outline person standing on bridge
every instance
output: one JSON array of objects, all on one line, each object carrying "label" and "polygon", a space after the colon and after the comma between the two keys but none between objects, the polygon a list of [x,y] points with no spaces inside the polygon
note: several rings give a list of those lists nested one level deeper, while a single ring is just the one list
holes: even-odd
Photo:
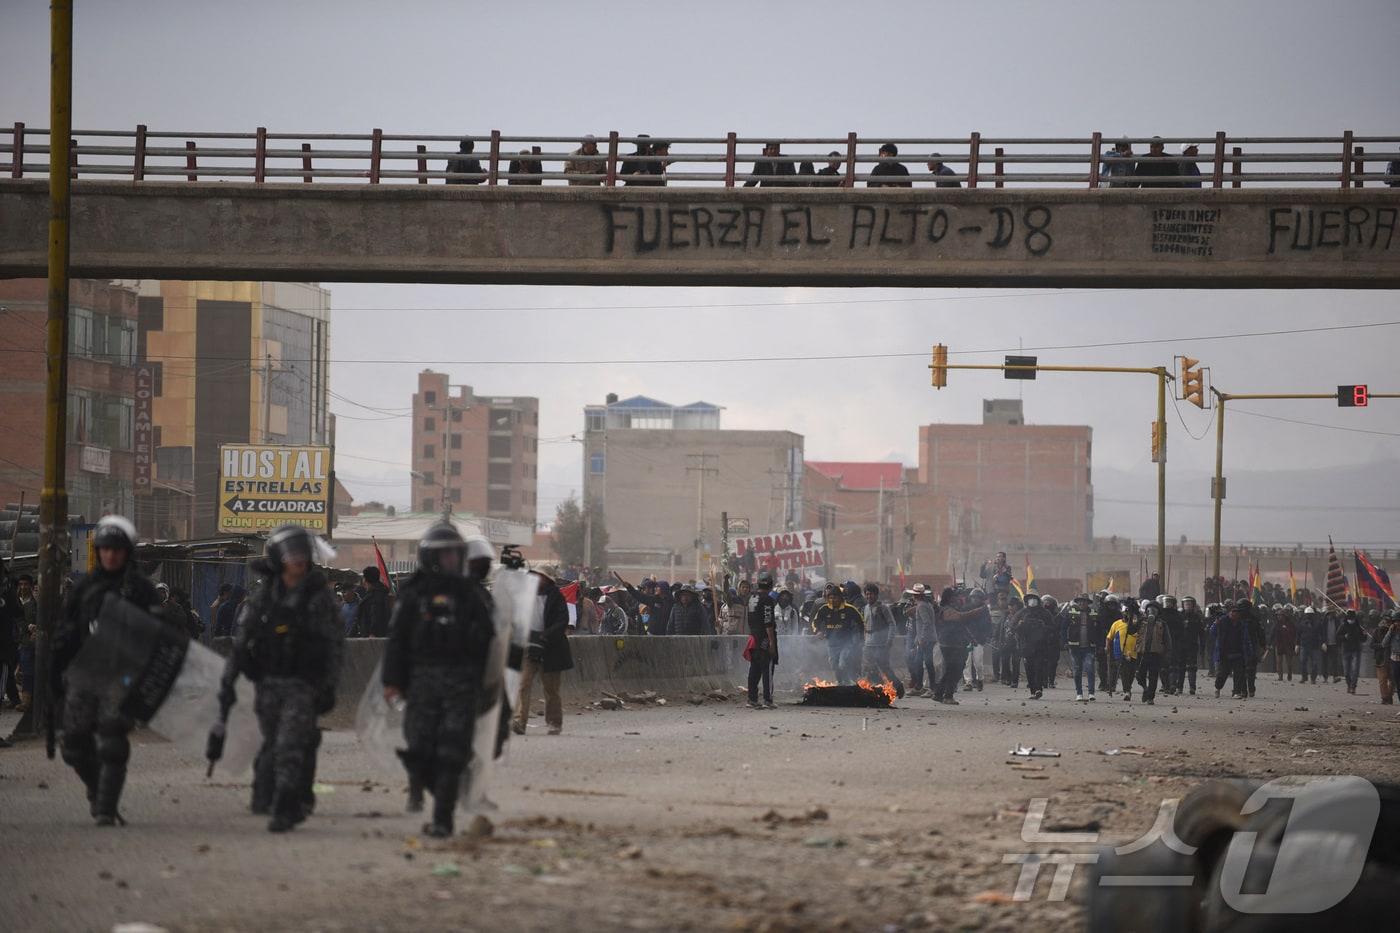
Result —
[{"label": "person standing on bridge", "polygon": [[939,178],[935,181],[935,188],[960,188],[961,184],[957,179],[942,176],[956,176],[955,172],[944,163],[940,153],[932,153],[927,164],[928,171]]},{"label": "person standing on bridge", "polygon": [[1177,163],[1169,160],[1165,153],[1165,145],[1159,137],[1154,136],[1149,146],[1149,153],[1136,163],[1134,174],[1138,179],[1151,179],[1137,181],[1136,186],[1140,188],[1155,188],[1160,187],[1175,188],[1179,186],[1170,181],[1161,180],[1180,176]]},{"label": "person standing on bridge", "polygon": [[1132,147],[1129,140],[1123,138],[1114,143],[1112,150],[1103,157],[1100,172],[1108,187],[1124,187],[1131,183],[1127,180],[1134,174],[1134,164]]},{"label": "person standing on bridge", "polygon": [[469,177],[450,177],[446,179],[446,184],[462,184],[473,185],[480,184],[486,179],[480,161],[473,157],[474,143],[471,139],[463,138],[459,143],[459,155],[447,161],[446,170],[449,174]]},{"label": "person standing on bridge", "polygon": [[828,161],[825,167],[816,171],[813,186],[820,187],[841,187],[845,181],[840,152],[834,150],[828,153]]},{"label": "person standing on bridge", "polygon": [[751,171],[750,178],[744,182],[744,187],[752,187],[758,185],[774,187],[791,186],[795,184],[796,168],[792,162],[782,160],[780,143],[771,141],[765,144],[763,151],[763,158],[756,160]]},{"label": "person standing on bridge", "polygon": [[[1193,161],[1178,163],[1179,175],[1193,179],[1182,182],[1178,187],[1187,188],[1202,188],[1201,173],[1199,165]],[[1180,150],[1183,156],[1194,158],[1200,153],[1196,143],[1184,143]]]},{"label": "person standing on bridge", "polygon": [[571,186],[603,186],[605,179],[607,161],[600,157],[596,137],[592,135],[587,135],[582,139],[580,147],[570,154],[574,157],[566,162],[563,170],[566,175],[582,177],[570,177],[567,183]]},{"label": "person standing on bridge", "polygon": [[910,174],[907,167],[897,161],[898,149],[894,143],[884,143],[879,150],[880,161],[871,170],[866,186],[871,188],[882,187],[912,187],[912,183],[909,179]]},{"label": "person standing on bridge", "polygon": [[531,158],[537,154],[537,147],[535,153],[527,149],[520,150],[518,154],[519,158],[511,161],[508,166],[508,173],[511,177],[507,181],[507,185],[525,185],[538,186],[543,184],[543,179],[529,177],[543,174],[543,165],[538,159]]}]

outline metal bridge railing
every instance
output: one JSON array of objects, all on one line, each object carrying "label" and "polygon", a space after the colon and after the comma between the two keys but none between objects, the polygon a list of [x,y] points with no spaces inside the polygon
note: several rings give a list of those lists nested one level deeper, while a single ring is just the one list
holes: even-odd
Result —
[{"label": "metal bridge railing", "polygon": [[[1136,137],[996,138],[973,135],[954,138],[773,137],[672,137],[624,136],[615,131],[596,136],[596,153],[581,152],[583,137],[507,135],[498,131],[476,136],[389,134],[377,128],[368,134],[270,133],[264,128],[238,133],[154,131],[141,124],[133,130],[83,130],[74,132],[71,165],[72,178],[129,178],[135,181],[208,181],[386,183],[576,186],[779,186],[849,188],[857,185],[1061,188],[1303,186],[1362,187],[1368,184],[1400,185],[1400,176],[1389,171],[1400,159],[1400,136],[1280,137]],[[49,132],[17,123],[0,129],[0,173],[14,179],[48,175]],[[1164,172],[1193,167],[1198,174],[1117,174],[1119,167],[1142,164]],[[1132,154],[1115,159],[1113,146],[1127,143]],[[779,143],[781,154],[764,155],[767,143]],[[1154,142],[1167,147],[1163,155],[1147,155]],[[768,172],[774,166],[791,166],[793,174]],[[885,175],[897,163],[908,174]],[[887,144],[899,150],[896,156],[881,155]],[[1185,145],[1197,146],[1196,152],[1182,154]],[[928,166],[941,161],[939,174]]]}]

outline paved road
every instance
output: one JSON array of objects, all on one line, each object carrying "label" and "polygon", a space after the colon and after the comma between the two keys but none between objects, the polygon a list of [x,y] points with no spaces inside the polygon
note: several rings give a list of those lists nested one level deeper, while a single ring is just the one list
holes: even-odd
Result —
[{"label": "paved road", "polygon": [[[1203,777],[1353,772],[1373,779],[1400,780],[1400,718],[1376,700],[1372,680],[1353,698],[1339,685],[1281,685],[1268,678],[1253,702],[1190,697],[1149,707],[1108,700],[1076,705],[1064,682],[1039,703],[996,686],[951,708],[914,698],[882,712],[804,708],[790,694],[778,711],[755,713],[734,702],[594,712],[575,703],[559,738],[532,727],[500,774],[493,838],[430,846],[417,834],[420,820],[402,814],[402,777],[376,772],[350,733],[329,733],[323,748],[318,814],[291,836],[273,837],[246,811],[247,783],[204,780],[201,768],[152,735],[138,737],[123,810],[131,825],[103,831],[91,826],[77,780],[33,742],[0,753],[0,863],[6,927],[19,930],[110,930],[116,922],[146,921],[174,930],[576,929],[606,930],[1022,928],[1029,914],[1040,929],[1072,929],[1081,921],[1078,886],[1068,902],[1000,903],[1016,881],[1001,855],[1023,850],[1017,839],[1028,798],[1049,796],[1051,820],[1100,822],[1105,842],[1129,841],[1150,827],[1161,797],[1178,796]],[[1063,757],[1027,762],[1006,757],[1016,742],[1055,747]],[[1145,755],[1104,756],[1104,749],[1137,746]],[[806,818],[817,807],[827,819]]]}]

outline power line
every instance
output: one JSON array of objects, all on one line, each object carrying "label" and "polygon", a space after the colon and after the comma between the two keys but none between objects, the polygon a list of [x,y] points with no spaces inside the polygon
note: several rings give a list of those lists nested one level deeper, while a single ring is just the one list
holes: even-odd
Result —
[{"label": "power line", "polygon": [[1245,415],[1298,425],[1315,427],[1332,430],[1381,436],[1400,437],[1400,433],[1350,427],[1293,419],[1267,414],[1260,412],[1241,409],[1231,405],[1231,413]]},{"label": "power line", "polygon": [[[750,357],[723,357],[619,359],[392,359],[388,358],[326,359],[326,363],[372,365],[458,366],[549,366],[648,365],[822,362],[926,358],[928,350],[853,354],[805,355]],[[1223,334],[1008,348],[989,348],[948,352],[956,357],[1034,351],[1039,352],[1064,350],[1109,349],[1151,345],[1298,335],[1400,325],[1400,320],[1315,327]],[[239,361],[242,357],[208,355],[194,356],[163,355],[161,360]],[[0,349],[0,353],[45,353],[43,349]],[[283,363],[311,363],[317,360],[284,358]]]}]

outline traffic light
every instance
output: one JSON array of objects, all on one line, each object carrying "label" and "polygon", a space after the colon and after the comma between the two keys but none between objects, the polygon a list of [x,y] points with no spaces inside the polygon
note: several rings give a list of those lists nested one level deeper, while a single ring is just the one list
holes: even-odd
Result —
[{"label": "traffic light", "polygon": [[1337,403],[1339,407],[1367,407],[1369,403],[1369,394],[1368,385],[1363,384],[1345,385],[1337,387]]},{"label": "traffic light", "polygon": [[932,351],[932,360],[930,365],[931,373],[931,386],[941,389],[947,385],[947,347],[941,343],[933,346]]},{"label": "traffic light", "polygon": [[1188,357],[1182,356],[1178,357],[1180,369],[1179,373],[1181,398],[1203,409],[1206,407],[1206,401],[1203,370],[1199,365],[1199,360]]},{"label": "traffic light", "polygon": [[1005,379],[1032,380],[1036,378],[1037,372],[1035,368],[1038,364],[1038,358],[1034,356],[1015,356],[1009,355],[1005,357],[1004,367],[1031,367],[1029,368],[1004,369]]}]

